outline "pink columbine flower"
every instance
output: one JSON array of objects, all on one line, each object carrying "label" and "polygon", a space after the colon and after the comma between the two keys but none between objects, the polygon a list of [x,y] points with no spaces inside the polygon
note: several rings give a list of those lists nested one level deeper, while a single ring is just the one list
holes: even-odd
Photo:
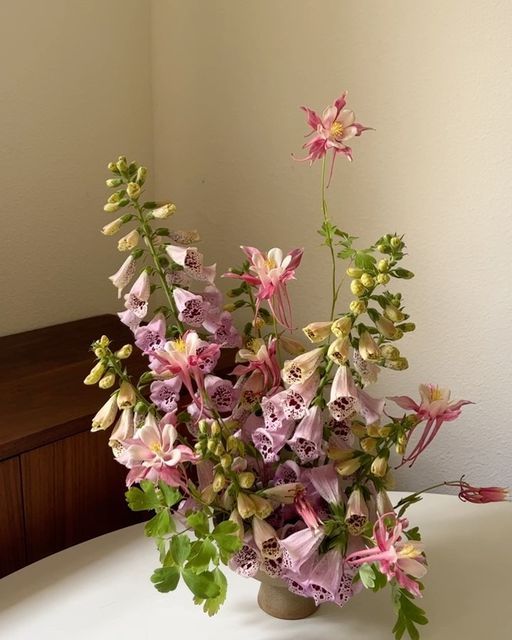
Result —
[{"label": "pink columbine flower", "polygon": [[185,481],[178,465],[187,461],[194,461],[197,457],[191,449],[184,445],[174,445],[178,435],[175,426],[169,421],[158,424],[152,415],[148,414],[143,425],[137,432],[135,437],[122,442],[124,448],[116,460],[130,469],[126,479],[127,487],[146,478],[155,482],[161,479],[171,486],[185,486]]},{"label": "pink columbine flower", "polygon": [[263,388],[267,394],[271,394],[275,392],[279,386],[281,374],[280,367],[276,354],[277,348],[275,339],[270,339],[268,345],[261,339],[252,340],[252,349],[245,348],[238,351],[237,360],[249,361],[247,365],[239,365],[234,368],[232,374],[238,377],[246,375],[256,371],[262,374],[263,380]]},{"label": "pink columbine flower", "polygon": [[145,354],[152,353],[163,348],[166,341],[166,323],[163,314],[158,313],[147,325],[140,326],[134,331],[135,339],[135,343]]},{"label": "pink columbine flower", "polygon": [[314,111],[307,107],[300,107],[306,112],[308,125],[312,128],[308,135],[314,134],[312,138],[302,146],[308,150],[308,155],[301,160],[305,161],[309,160],[310,164],[324,157],[332,149],[332,160],[329,179],[331,179],[336,157],[340,153],[346,156],[348,160],[352,161],[352,149],[346,144],[350,139],[361,135],[363,131],[371,129],[355,121],[355,115],[353,111],[345,108],[347,91],[330,106],[326,108],[320,116]]},{"label": "pink columbine flower", "polygon": [[432,384],[423,384],[419,387],[421,403],[417,404],[413,399],[407,396],[396,396],[388,398],[403,408],[414,411],[420,421],[427,421],[420,438],[411,453],[404,457],[402,463],[409,462],[411,467],[418,457],[429,445],[433,440],[444,422],[454,420],[460,416],[462,406],[474,403],[466,400],[450,402],[451,391]]},{"label": "pink columbine flower", "polygon": [[216,265],[204,266],[203,261],[203,256],[196,247],[186,247],[171,245],[166,245],[166,251],[169,256],[174,262],[182,267],[186,275],[193,279],[213,283],[215,277]]},{"label": "pink columbine flower", "polygon": [[250,263],[249,269],[253,274],[243,274],[227,273],[223,276],[241,279],[258,288],[256,295],[257,307],[264,300],[268,300],[271,309],[277,321],[286,328],[292,329],[291,306],[287,291],[286,283],[295,277],[295,271],[299,266],[304,249],[295,249],[283,257],[282,249],[272,248],[266,255],[256,248],[241,246],[242,249],[249,259]]},{"label": "pink columbine flower", "polygon": [[133,285],[129,293],[125,295],[125,308],[130,311],[138,317],[142,319],[146,316],[148,309],[148,302],[150,295],[150,281],[149,276],[146,270],[144,269]]},{"label": "pink columbine flower", "polygon": [[464,501],[480,504],[495,502],[501,502],[509,500],[509,491],[507,488],[499,487],[479,487],[473,486],[461,479],[459,482],[451,482],[446,484],[450,486],[454,486],[459,488],[459,498]]},{"label": "pink columbine flower", "polygon": [[[354,566],[359,566],[365,563],[377,563],[379,571],[385,575],[389,581],[395,578],[400,586],[416,597],[422,597],[418,583],[414,578],[421,579],[426,573],[425,560],[423,554],[423,546],[421,542],[403,539],[403,528],[408,525],[406,520],[397,518],[395,514],[387,514],[378,518],[374,526],[374,539],[376,547],[354,552],[347,557],[347,561]],[[386,521],[392,521],[391,525],[387,526]]]}]

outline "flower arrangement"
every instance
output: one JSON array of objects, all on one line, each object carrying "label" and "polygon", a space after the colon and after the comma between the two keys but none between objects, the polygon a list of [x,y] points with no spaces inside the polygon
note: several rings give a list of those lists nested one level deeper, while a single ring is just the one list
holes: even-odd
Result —
[{"label": "flower arrangement", "polygon": [[[208,615],[216,613],[226,597],[227,583],[222,564],[249,578],[261,572],[281,579],[293,593],[314,599],[316,604],[330,601],[342,606],[363,588],[376,591],[389,585],[397,614],[394,637],[419,638],[417,626],[428,622],[423,611],[412,601],[421,595],[427,563],[419,529],[410,525],[405,513],[424,493],[416,492],[393,505],[386,490],[391,486],[391,453],[399,454],[398,465],[412,465],[437,435],[444,423],[456,419],[468,401],[450,401],[450,392],[433,384],[421,385],[419,401],[400,395],[379,400],[366,391],[384,369],[403,370],[409,366],[396,343],[413,328],[400,294],[387,287],[397,280],[413,278],[413,273],[399,265],[405,256],[404,238],[394,234],[381,235],[370,248],[355,248],[356,238],[336,226],[329,217],[326,195],[326,157],[332,154],[329,183],[338,154],[353,160],[348,142],[367,130],[346,106],[346,92],[320,115],[304,106],[310,131],[304,161],[321,161],[322,224],[319,233],[330,254],[332,293],[329,312],[302,329],[311,348],[293,337],[292,307],[287,289],[301,263],[302,249],[264,251],[244,246],[245,262],[223,275],[237,281],[226,304],[215,285],[216,265],[205,265],[196,231],[171,230],[159,224],[176,213],[174,204],[142,201],[147,169],[122,157],[109,165],[108,187],[115,189],[104,208],[107,213],[126,212],[103,228],[104,235],[113,235],[130,224],[134,227],[118,241],[118,250],[129,255],[111,279],[120,297],[132,281],[119,317],[133,332],[135,346],[147,357],[148,369],[134,382],[124,363],[133,351],[130,343],[115,351],[105,335],[91,345],[97,361],[84,383],[115,390],[93,419],[92,431],[112,429],[109,442],[116,460],[128,468],[126,498],[131,509],[153,511],[144,533],[156,539],[161,565],[150,578],[158,591],[170,592],[183,580]],[[462,479],[439,484],[458,488],[460,499],[478,503],[507,499],[507,490],[497,487],[475,488]],[[352,299],[342,312],[338,300],[343,281],[338,278],[339,261],[346,261]],[[221,350],[236,350],[236,365],[226,376],[217,370]],[[247,316],[240,332],[233,320],[235,311]]]}]

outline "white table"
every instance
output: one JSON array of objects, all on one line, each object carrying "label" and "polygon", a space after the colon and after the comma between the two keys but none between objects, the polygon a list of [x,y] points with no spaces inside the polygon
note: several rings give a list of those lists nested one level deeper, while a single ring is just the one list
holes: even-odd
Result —
[{"label": "white table", "polygon": [[[193,603],[190,593],[180,586],[173,594],[159,594],[148,579],[158,562],[152,541],[143,537],[142,525],[135,525],[73,547],[16,572],[0,581],[0,639],[5,640],[155,640],[161,638],[173,640],[219,639],[226,640],[390,640],[394,616],[387,589],[377,594],[365,592],[340,609],[333,605],[324,605],[310,618],[298,621],[284,621],[272,618],[260,611],[256,603],[258,583],[230,574],[228,600],[218,615],[210,619]],[[422,635],[423,640],[507,640],[512,638],[512,509],[510,504],[475,505],[462,503],[456,497],[432,494],[410,509],[411,521],[421,527],[429,559],[425,596],[422,601],[430,620]]]}]

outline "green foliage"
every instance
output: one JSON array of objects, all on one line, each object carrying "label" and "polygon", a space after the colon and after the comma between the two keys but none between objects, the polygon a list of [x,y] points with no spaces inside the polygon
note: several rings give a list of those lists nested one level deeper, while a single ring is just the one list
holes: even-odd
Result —
[{"label": "green foliage", "polygon": [[191,542],[186,534],[182,533],[173,537],[171,541],[170,550],[172,558],[176,564],[180,567],[182,567],[189,556],[191,551]]},{"label": "green foliage", "polygon": [[394,584],[392,594],[394,606],[397,614],[397,621],[392,631],[396,640],[401,640],[406,630],[411,640],[419,640],[420,635],[416,625],[423,625],[427,624],[428,620],[423,610],[414,604],[412,595],[404,589],[400,588]]},{"label": "green foliage", "polygon": [[211,540],[207,539],[203,540],[197,540],[192,543],[191,551],[187,565],[187,567],[198,573],[206,572],[209,567],[211,562],[217,562],[218,555],[217,548]]},{"label": "green foliage", "polygon": [[167,566],[156,569],[151,576],[151,581],[159,592],[166,593],[173,590],[177,587],[180,577],[180,570],[175,566]]},{"label": "green foliage", "polygon": [[406,269],[401,268],[397,268],[389,272],[391,273],[389,274],[397,278],[404,279],[410,279],[414,277],[414,273]]},{"label": "green foliage", "polygon": [[208,535],[209,531],[209,523],[206,514],[201,511],[195,511],[187,516],[187,524],[193,528],[195,535],[199,538]]},{"label": "green foliage", "polygon": [[160,538],[170,533],[175,531],[175,526],[168,510],[167,509],[163,509],[154,516],[145,524],[144,531],[146,536],[151,537],[156,537]]},{"label": "green foliage", "polygon": [[368,564],[364,564],[359,567],[359,577],[364,587],[368,589],[372,589],[375,585],[375,574],[372,565]]},{"label": "green foliage", "polygon": [[184,569],[182,573],[183,579],[190,590],[197,598],[206,599],[217,598],[220,594],[220,587],[216,584],[214,573],[209,571],[198,574],[189,569]]},{"label": "green foliage", "polygon": [[203,607],[204,612],[211,616],[218,612],[219,608],[225,602],[227,591],[227,581],[225,575],[217,567],[212,573],[215,584],[218,586],[219,590],[218,596],[205,600]]},{"label": "green foliage", "polygon": [[155,485],[151,482],[143,479],[140,483],[141,488],[131,487],[125,494],[125,495],[129,508],[134,511],[138,511],[158,509],[160,506],[160,499],[156,492]]},{"label": "green foliage", "polygon": [[356,267],[364,270],[371,273],[375,272],[375,268],[376,260],[371,253],[367,250],[360,250],[355,253],[354,263]]}]

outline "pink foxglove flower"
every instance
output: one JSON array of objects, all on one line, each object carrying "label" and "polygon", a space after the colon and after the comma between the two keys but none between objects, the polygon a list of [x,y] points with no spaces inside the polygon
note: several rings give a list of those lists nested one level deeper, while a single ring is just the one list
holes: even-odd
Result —
[{"label": "pink foxglove flower", "polygon": [[242,249],[249,259],[251,274],[244,274],[226,273],[224,277],[238,278],[244,280],[252,286],[258,287],[256,297],[258,306],[263,300],[267,300],[275,317],[279,323],[288,329],[292,329],[291,308],[287,290],[286,283],[295,277],[295,271],[299,266],[303,253],[303,249],[295,249],[283,257],[282,249],[272,248],[266,255],[256,248],[241,246]]},{"label": "pink foxglove flower", "polygon": [[134,333],[140,325],[141,319],[130,310],[126,310],[123,312],[118,312],[117,314],[123,324],[124,324]]},{"label": "pink foxglove flower", "polygon": [[252,538],[247,538],[240,550],[233,555],[230,559],[228,565],[230,569],[239,575],[250,578],[255,576],[260,568],[261,562],[261,556],[256,547]]},{"label": "pink foxglove flower", "polygon": [[303,384],[314,374],[324,358],[324,350],[321,348],[317,348],[300,355],[293,359],[285,362],[283,367],[282,374],[283,381],[288,385],[297,384]]},{"label": "pink foxglove flower", "polygon": [[269,558],[276,558],[281,557],[282,552],[277,534],[274,528],[266,521],[254,516],[252,520],[252,529],[255,543],[262,556]]},{"label": "pink foxglove flower", "polygon": [[[309,575],[307,591],[310,597],[313,597],[317,606],[324,602],[336,602],[339,604],[345,604],[351,595],[343,600],[338,603],[339,595],[341,590],[344,574],[345,565],[343,556],[337,547],[320,556]],[[350,583],[352,582],[352,578],[350,578]]]},{"label": "pink foxglove flower", "polygon": [[148,414],[143,425],[136,433],[136,437],[122,442],[125,448],[116,459],[130,470],[126,479],[127,487],[144,479],[155,481],[162,480],[171,486],[185,486],[186,483],[182,473],[178,467],[179,464],[188,461],[194,461],[197,457],[189,447],[184,445],[175,445],[177,434],[175,426],[170,422],[158,424],[152,415]]},{"label": "pink foxglove flower", "polygon": [[224,380],[216,376],[211,375],[207,375],[204,380],[204,387],[214,407],[219,413],[223,414],[231,412],[238,399],[238,392],[229,380]]},{"label": "pink foxglove flower", "polygon": [[307,528],[294,533],[281,540],[281,547],[283,551],[283,566],[287,569],[297,572],[301,569],[302,565],[311,558],[318,548],[324,537],[324,533],[322,528]]},{"label": "pink foxglove flower", "polygon": [[308,474],[311,482],[318,493],[327,503],[337,505],[341,502],[340,483],[340,477],[332,464],[326,464],[321,466],[310,468]]},{"label": "pink foxglove flower", "polygon": [[135,262],[134,258],[130,255],[123,263],[117,272],[111,276],[109,278],[114,286],[118,289],[118,298],[121,298],[121,294],[123,289],[127,286],[135,274],[136,269]]},{"label": "pink foxglove flower", "polygon": [[146,325],[140,326],[134,331],[135,339],[135,344],[146,354],[155,352],[155,351],[163,349],[166,341],[166,324],[164,316],[162,314],[158,314]]},{"label": "pink foxglove flower", "polygon": [[299,423],[292,437],[288,442],[289,447],[296,453],[302,464],[310,462],[318,458],[321,453],[322,438],[324,420],[323,422],[322,410],[317,405],[308,410],[305,416]]},{"label": "pink foxglove flower", "polygon": [[360,489],[356,487],[351,493],[347,503],[345,519],[349,533],[354,536],[360,535],[368,522],[369,518],[368,508]]},{"label": "pink foxglove flower", "polygon": [[324,157],[332,149],[332,160],[329,181],[332,175],[335,161],[338,154],[343,154],[348,160],[352,161],[352,149],[346,144],[351,138],[359,136],[365,131],[371,129],[355,121],[355,115],[353,111],[345,109],[347,92],[334,101],[333,105],[326,108],[320,116],[314,111],[307,107],[301,107],[307,115],[307,121],[311,129],[308,135],[313,134],[312,138],[304,144],[304,148],[308,150],[308,154],[303,160],[311,163]]},{"label": "pink foxglove flower", "polygon": [[412,452],[403,458],[403,463],[409,462],[411,467],[418,457],[429,445],[433,440],[444,422],[454,420],[458,418],[464,405],[474,404],[470,401],[462,400],[450,403],[450,390],[441,388],[431,384],[419,386],[421,403],[417,404],[413,399],[407,396],[395,396],[389,398],[404,409],[415,411],[419,421],[426,420],[426,424],[419,439]]},{"label": "pink foxglove flower", "polygon": [[148,308],[148,302],[150,295],[150,283],[149,276],[146,270],[144,269],[133,285],[129,293],[125,295],[125,308],[133,313],[139,318],[143,318],[146,316]]},{"label": "pink foxglove flower", "polygon": [[[427,571],[423,554],[423,546],[421,542],[407,540],[403,538],[403,529],[407,522],[403,519],[399,519],[393,514],[387,514],[378,518],[374,526],[374,535],[375,547],[352,553],[347,557],[347,561],[356,567],[366,563],[377,563],[380,572],[384,574],[390,582],[394,577],[400,586],[416,597],[421,597],[421,592],[417,580],[423,577]],[[392,520],[393,524],[388,527],[386,522]]]},{"label": "pink foxglove flower", "polygon": [[384,406],[384,400],[376,399],[370,396],[365,391],[358,389],[354,382],[349,368],[345,366],[339,366],[332,383],[330,399],[328,407],[332,417],[336,420],[341,421],[346,419],[356,412],[360,413],[368,424],[372,424],[380,419]]},{"label": "pink foxglove flower", "polygon": [[173,295],[179,314],[178,316],[179,320],[193,327],[200,327],[206,319],[209,309],[209,304],[200,296],[181,288],[174,288]]},{"label": "pink foxglove flower", "polygon": [[180,396],[180,392],[182,385],[182,380],[180,376],[176,376],[165,380],[152,382],[150,386],[150,398],[157,408],[166,413],[170,413],[176,411],[178,407],[178,403]]},{"label": "pink foxglove flower", "polygon": [[212,284],[215,278],[216,265],[206,266],[203,265],[203,256],[196,247],[184,247],[172,245],[166,245],[166,251],[169,256],[174,262],[182,267],[186,275],[196,280],[206,281]]},{"label": "pink foxglove flower", "polygon": [[271,431],[265,428],[257,428],[252,435],[252,441],[262,456],[265,462],[269,463],[274,462],[278,459],[278,454],[285,445],[289,437],[292,427],[292,423],[283,423],[283,424],[280,430]]},{"label": "pink foxglove flower", "polygon": [[[242,346],[242,340],[240,334],[233,324],[233,319],[231,314],[227,311],[219,312],[215,309],[214,312],[209,314],[203,323],[203,327],[212,334],[212,340],[221,347],[238,348]],[[203,299],[212,304],[204,293],[203,294]]]}]

